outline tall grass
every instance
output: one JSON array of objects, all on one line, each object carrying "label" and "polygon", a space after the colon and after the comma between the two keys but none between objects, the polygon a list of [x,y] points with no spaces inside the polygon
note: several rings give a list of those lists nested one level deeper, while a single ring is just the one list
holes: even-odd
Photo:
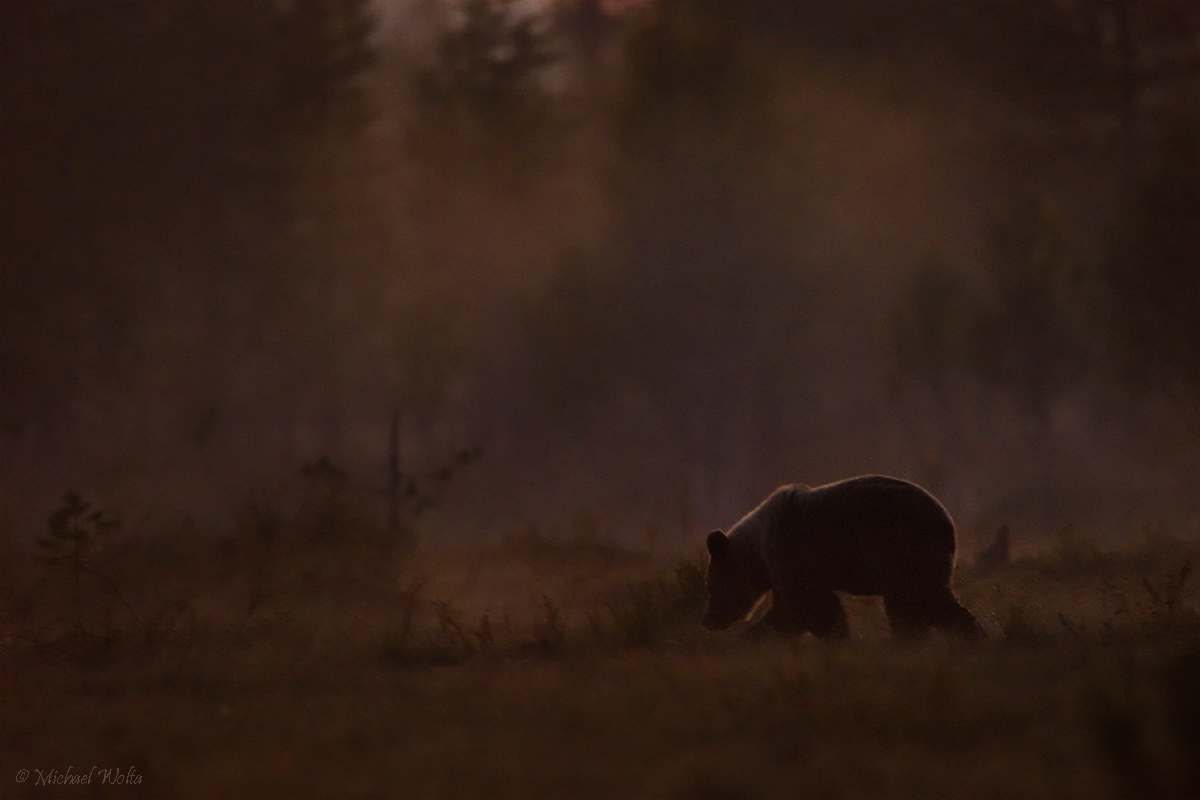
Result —
[{"label": "tall grass", "polygon": [[1081,551],[1013,562],[973,578],[965,570],[956,588],[990,634],[976,645],[936,634],[914,641],[891,641],[879,603],[847,601],[852,637],[844,643],[702,631],[703,563],[582,542],[564,543],[528,531],[492,549],[413,552],[392,546],[366,524],[312,534],[314,517],[258,501],[225,536],[185,530],[150,540],[124,535],[117,526],[89,531],[75,561],[49,559],[8,544],[0,609],[0,666],[3,670],[0,765],[6,796],[39,796],[43,788],[13,782],[17,769],[136,767],[154,796],[283,795],[776,797],[780,796],[1196,796],[1200,708],[1200,587],[1192,572],[1197,546],[1167,538],[1130,552]]}]

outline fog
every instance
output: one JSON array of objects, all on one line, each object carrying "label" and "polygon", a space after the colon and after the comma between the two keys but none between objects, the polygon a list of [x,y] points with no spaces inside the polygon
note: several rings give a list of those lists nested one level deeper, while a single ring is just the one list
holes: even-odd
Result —
[{"label": "fog", "polygon": [[[482,458],[455,469],[436,505],[413,522],[422,542],[486,542],[522,530],[684,550],[731,522],[775,487],[879,472],[916,480],[944,500],[972,553],[1008,522],[1021,549],[1049,547],[1068,525],[1107,547],[1156,531],[1194,538],[1200,526],[1200,15],[1185,2],[1139,4],[1133,27],[1086,3],[891,2],[399,3],[141,0],[88,6],[49,1],[4,5],[0,16],[0,529],[28,540],[69,487],[88,493],[141,534],[226,526],[255,492],[308,492],[301,468],[324,457],[348,476],[354,500],[384,525],[392,417],[398,413],[400,468],[408,474],[439,470],[461,448],[482,447]],[[1121,59],[1126,34],[1137,46],[1138,65]]]}]

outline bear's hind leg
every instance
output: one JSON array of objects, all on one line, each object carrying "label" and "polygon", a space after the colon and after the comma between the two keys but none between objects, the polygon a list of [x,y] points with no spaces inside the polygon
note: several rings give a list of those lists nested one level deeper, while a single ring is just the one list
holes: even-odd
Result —
[{"label": "bear's hind leg", "polygon": [[822,639],[839,639],[848,636],[848,624],[844,609],[836,594],[832,591],[822,591],[786,596],[776,590],[772,609],[768,616],[771,625],[778,631],[799,634],[807,631]]},{"label": "bear's hind leg", "polygon": [[938,625],[943,629],[963,635],[969,638],[982,638],[984,634],[983,629],[974,615],[959,602],[953,593],[949,593],[948,603],[944,608],[941,615],[942,622]]},{"label": "bear's hind leg", "polygon": [[953,592],[947,587],[930,593],[919,595],[885,595],[885,605],[889,623],[894,635],[905,636],[923,633],[932,627],[965,635],[972,638],[982,637],[982,629],[973,614],[959,603]]}]

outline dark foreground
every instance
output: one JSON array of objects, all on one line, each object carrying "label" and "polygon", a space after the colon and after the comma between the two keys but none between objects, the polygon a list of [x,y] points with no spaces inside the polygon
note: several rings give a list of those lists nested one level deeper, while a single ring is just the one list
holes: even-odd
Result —
[{"label": "dark foreground", "polygon": [[[353,548],[276,550],[268,556],[230,547],[190,552],[128,549],[87,565],[99,576],[46,566],[10,569],[4,602],[0,739],[0,797],[675,797],[681,798],[838,797],[1189,797],[1200,789],[1200,644],[1194,550],[1172,542],[1122,555],[1062,554],[959,580],[960,594],[989,630],[982,644],[941,637],[893,642],[877,602],[848,598],[853,637],[840,644],[699,631],[699,565],[690,561],[671,568],[650,557],[607,548],[525,541],[482,555],[390,560]],[[50,773],[91,775],[90,785],[37,785]]]}]

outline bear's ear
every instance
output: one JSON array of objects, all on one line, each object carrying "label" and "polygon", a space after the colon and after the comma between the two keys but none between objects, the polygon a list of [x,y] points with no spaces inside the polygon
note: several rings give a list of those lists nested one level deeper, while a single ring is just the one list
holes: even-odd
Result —
[{"label": "bear's ear", "polygon": [[715,559],[723,557],[729,551],[729,539],[721,530],[714,530],[708,536],[706,542],[709,553]]}]

